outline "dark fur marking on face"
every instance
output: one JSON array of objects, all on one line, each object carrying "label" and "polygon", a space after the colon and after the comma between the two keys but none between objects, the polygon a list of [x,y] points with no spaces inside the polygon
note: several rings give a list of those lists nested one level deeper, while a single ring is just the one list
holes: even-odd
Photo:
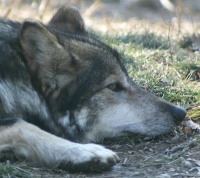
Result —
[{"label": "dark fur marking on face", "polygon": [[3,126],[11,126],[20,120],[16,118],[7,118],[5,119],[0,119],[0,127]]}]

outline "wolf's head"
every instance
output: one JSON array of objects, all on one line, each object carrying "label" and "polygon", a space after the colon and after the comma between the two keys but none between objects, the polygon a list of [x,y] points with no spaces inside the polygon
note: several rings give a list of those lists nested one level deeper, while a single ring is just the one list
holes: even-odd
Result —
[{"label": "wolf's head", "polygon": [[57,123],[66,133],[65,133],[69,139],[86,142],[93,141],[100,141],[105,138],[121,136],[130,133],[135,133],[153,136],[167,133],[184,119],[186,113],[185,110],[156,97],[152,94],[144,90],[135,84],[128,75],[120,56],[117,51],[99,41],[85,29],[84,23],[80,14],[74,7],[64,7],[58,11],[46,26],[36,21],[32,21],[28,20],[23,23],[20,34],[20,42],[25,58],[25,62],[34,84],[39,90],[46,101],[50,112]]}]

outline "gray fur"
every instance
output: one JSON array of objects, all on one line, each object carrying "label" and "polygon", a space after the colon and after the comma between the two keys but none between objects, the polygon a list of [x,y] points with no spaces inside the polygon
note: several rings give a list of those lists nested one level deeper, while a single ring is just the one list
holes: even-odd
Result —
[{"label": "gray fur", "polygon": [[0,152],[12,151],[17,158],[23,158],[49,166],[59,166],[62,168],[74,171],[96,171],[109,169],[119,160],[115,153],[100,146],[93,144],[81,144],[73,142],[100,142],[105,138],[110,138],[125,135],[128,133],[136,133],[151,136],[155,136],[167,133],[183,120],[185,116],[185,111],[181,108],[156,97],[152,94],[144,90],[135,84],[129,76],[123,64],[121,57],[116,50],[96,39],[93,35],[86,31],[82,18],[78,11],[72,7],[64,7],[59,10],[46,26],[42,23],[32,20],[26,20],[22,23],[4,20],[0,20],[0,115]]}]

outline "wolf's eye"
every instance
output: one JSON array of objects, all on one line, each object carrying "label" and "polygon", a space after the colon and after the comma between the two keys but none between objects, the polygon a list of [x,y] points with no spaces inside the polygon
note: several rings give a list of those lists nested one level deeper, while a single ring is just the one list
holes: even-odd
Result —
[{"label": "wolf's eye", "polygon": [[114,83],[113,84],[109,84],[108,87],[110,90],[117,92],[121,91],[123,88],[120,84]]}]

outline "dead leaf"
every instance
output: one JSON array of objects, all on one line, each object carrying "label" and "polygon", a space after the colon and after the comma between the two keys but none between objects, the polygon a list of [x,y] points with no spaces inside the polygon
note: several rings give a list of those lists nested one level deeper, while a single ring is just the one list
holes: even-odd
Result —
[{"label": "dead leaf", "polygon": [[192,159],[193,158],[188,158],[187,161],[191,161],[195,163],[196,165],[200,167],[200,160]]},{"label": "dead leaf", "polygon": [[192,133],[190,132],[192,132],[190,127],[185,127],[184,129],[184,133],[188,135]]},{"label": "dead leaf", "polygon": [[200,167],[195,167],[193,168],[192,168],[188,171],[191,172],[197,170],[199,175],[200,173]]}]

